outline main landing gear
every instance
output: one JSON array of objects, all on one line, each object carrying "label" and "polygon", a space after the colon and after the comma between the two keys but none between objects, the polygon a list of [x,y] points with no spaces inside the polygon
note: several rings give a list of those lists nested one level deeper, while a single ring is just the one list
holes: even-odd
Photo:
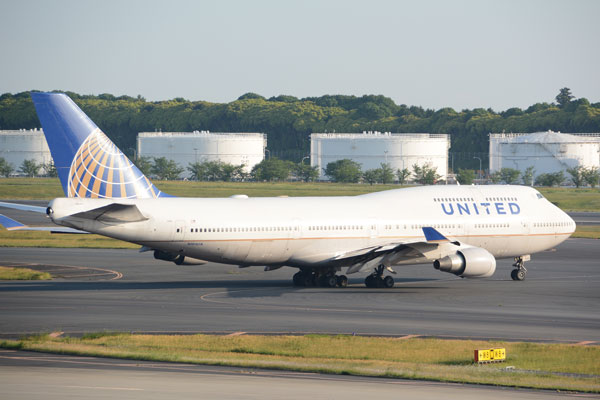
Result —
[{"label": "main landing gear", "polygon": [[515,263],[512,265],[516,268],[511,271],[511,276],[512,280],[519,281],[521,281],[525,279],[527,271],[525,267],[524,266],[524,262],[530,260],[530,256],[528,255],[524,256],[514,257]]},{"label": "main landing gear", "polygon": [[374,271],[371,275],[367,276],[365,280],[365,285],[369,288],[392,288],[394,285],[394,279],[390,276],[383,277],[385,266],[380,264]]},{"label": "main landing gear", "polygon": [[302,271],[302,270],[293,275],[293,280],[294,286],[303,287],[310,287],[315,286],[332,288],[337,287],[345,288],[348,284],[348,278],[344,275],[337,275],[332,270],[324,273],[316,271]]}]

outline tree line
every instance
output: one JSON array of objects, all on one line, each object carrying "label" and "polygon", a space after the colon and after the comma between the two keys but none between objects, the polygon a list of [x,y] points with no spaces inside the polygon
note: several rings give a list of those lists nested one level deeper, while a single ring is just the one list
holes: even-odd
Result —
[{"label": "tree line", "polygon": [[[145,131],[181,131],[208,130],[216,132],[262,132],[268,135],[269,151],[280,158],[297,162],[309,152],[309,134],[316,132],[341,132],[356,133],[367,131],[444,133],[451,134],[451,153],[488,153],[488,132],[532,132],[549,130],[568,132],[600,132],[600,103],[591,103],[585,98],[575,99],[568,88],[562,88],[553,102],[536,103],[525,109],[515,107],[499,112],[489,108],[466,109],[458,111],[448,107],[436,110],[402,104],[398,105],[390,98],[379,95],[351,96],[339,95],[299,98],[284,95],[268,98],[252,93],[248,93],[229,103],[212,103],[204,101],[190,101],[182,98],[153,102],[146,101],[143,97],[115,96],[110,94],[88,95],[66,92],[110,138],[120,148],[129,156],[133,155],[137,133]],[[6,93],[0,96],[0,129],[32,129],[40,126],[28,91],[15,94]],[[475,169],[475,161],[470,157],[456,157],[454,167]]]},{"label": "tree line", "polygon": [[[186,169],[175,162],[164,157],[142,157],[136,161],[137,167],[147,176],[163,180],[177,180],[187,170],[191,180],[204,181],[286,181],[291,180],[309,182],[315,181],[319,176],[318,166],[311,166],[302,162],[297,163],[287,160],[283,160],[275,157],[266,159],[257,164],[247,173],[244,164],[236,165],[219,161],[208,161],[189,163]],[[382,163],[379,168],[370,169],[363,172],[360,164],[349,159],[343,159],[328,163],[324,171],[325,175],[333,182],[342,183],[350,183],[389,184],[394,183],[405,184],[410,182],[420,184],[434,184],[440,182],[441,175],[437,174],[437,169],[429,164],[420,166],[416,164],[412,166],[412,171],[408,169],[398,169],[394,171],[388,163]]]},{"label": "tree line", "polygon": [[[290,180],[312,182],[319,177],[318,167],[276,158],[264,159],[254,166],[250,172],[246,172],[245,164],[235,165],[219,161],[209,161],[190,163],[187,167],[191,180],[202,181],[281,181]],[[403,185],[409,183],[431,185],[442,182],[436,168],[428,164],[420,165],[414,164],[411,171],[407,168],[394,170],[388,163],[381,163],[379,168],[362,171],[359,163],[349,159],[343,159],[328,163],[324,171],[331,181],[340,183],[397,184]],[[593,188],[600,184],[600,170],[596,167],[577,166],[565,169],[569,176],[568,180],[565,171],[538,174],[534,181],[535,167],[528,167],[524,172],[511,168],[503,168],[489,175],[485,180],[491,183],[520,184],[532,186],[559,186],[569,182],[578,187],[589,185]],[[135,164],[144,175],[162,180],[177,180],[185,170],[174,161],[163,157],[140,157]],[[0,176],[8,177],[17,172],[28,177],[44,176],[49,177],[58,177],[54,163],[38,163],[34,160],[24,160],[18,170],[0,156]],[[475,170],[459,169],[456,178],[459,183],[469,185],[475,181]]]},{"label": "tree line", "polygon": [[53,162],[45,163],[39,163],[32,159],[25,159],[17,170],[13,164],[8,162],[4,157],[0,157],[0,176],[5,177],[9,177],[16,172],[28,177],[35,177],[39,176],[52,177],[57,177],[58,174]]}]

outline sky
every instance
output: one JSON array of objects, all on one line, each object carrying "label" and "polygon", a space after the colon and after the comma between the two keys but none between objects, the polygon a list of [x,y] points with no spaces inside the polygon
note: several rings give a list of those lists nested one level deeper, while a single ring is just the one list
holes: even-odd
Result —
[{"label": "sky", "polygon": [[389,1],[381,0],[304,0],[201,1],[111,0],[0,0],[0,93],[15,93],[30,90],[66,90],[86,94],[141,95],[152,102],[180,97],[194,101],[229,102],[250,91],[268,97],[282,94],[303,97],[339,94],[361,96],[365,94],[385,95],[397,103],[436,109],[448,106],[458,110],[482,107],[501,111],[513,107],[525,108],[537,102],[552,102],[561,87],[569,87],[576,98],[584,97],[593,102],[600,102],[600,23],[600,1],[592,0],[456,0]]}]

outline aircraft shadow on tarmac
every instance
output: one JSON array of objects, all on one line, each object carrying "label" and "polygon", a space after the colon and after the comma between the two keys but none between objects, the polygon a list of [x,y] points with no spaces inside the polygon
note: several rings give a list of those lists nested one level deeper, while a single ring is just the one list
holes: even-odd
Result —
[{"label": "aircraft shadow on tarmac", "polygon": [[[367,291],[375,293],[388,293],[392,294],[408,293],[408,287],[398,285],[391,289],[370,289],[365,287],[361,278],[349,282],[351,286],[346,288],[327,288],[311,287],[307,288],[293,287],[288,280],[267,280],[263,281],[243,280],[182,281],[154,282],[101,281],[86,282],[52,281],[4,282],[0,284],[0,292],[29,292],[52,291],[90,291],[149,290],[208,289],[221,289],[225,292],[230,292],[231,297],[255,297],[280,296],[285,293],[311,290],[312,292],[323,291],[329,294],[335,293],[346,294],[355,292],[360,293]],[[397,280],[398,283],[411,283],[433,281],[438,279],[407,279]],[[443,286],[416,286],[410,285],[410,291],[428,289],[443,289]],[[252,290],[258,290],[261,292],[252,294]]]}]

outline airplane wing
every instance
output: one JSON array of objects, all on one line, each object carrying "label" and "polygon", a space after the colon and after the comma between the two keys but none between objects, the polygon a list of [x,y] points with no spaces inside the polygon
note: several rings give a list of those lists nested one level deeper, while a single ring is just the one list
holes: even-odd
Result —
[{"label": "airplane wing", "polygon": [[49,231],[52,233],[67,233],[84,234],[88,234],[89,232],[79,230],[72,228],[55,226],[33,227],[23,224],[4,215],[0,214],[0,225],[10,231]]},{"label": "airplane wing", "polygon": [[438,259],[448,254],[456,252],[457,247],[461,245],[458,241],[454,241],[446,237],[432,227],[422,227],[425,236],[425,240],[420,240],[397,242],[392,242],[351,251],[336,256],[332,261],[342,266],[350,265],[346,273],[350,274],[358,272],[364,268],[370,266],[375,266],[375,264],[384,264],[389,270],[389,267],[401,261],[414,260],[433,260]]},{"label": "airplane wing", "polygon": [[41,213],[46,214],[46,207],[35,206],[23,204],[0,202],[0,207],[2,207],[21,210],[24,211],[29,211]]}]

